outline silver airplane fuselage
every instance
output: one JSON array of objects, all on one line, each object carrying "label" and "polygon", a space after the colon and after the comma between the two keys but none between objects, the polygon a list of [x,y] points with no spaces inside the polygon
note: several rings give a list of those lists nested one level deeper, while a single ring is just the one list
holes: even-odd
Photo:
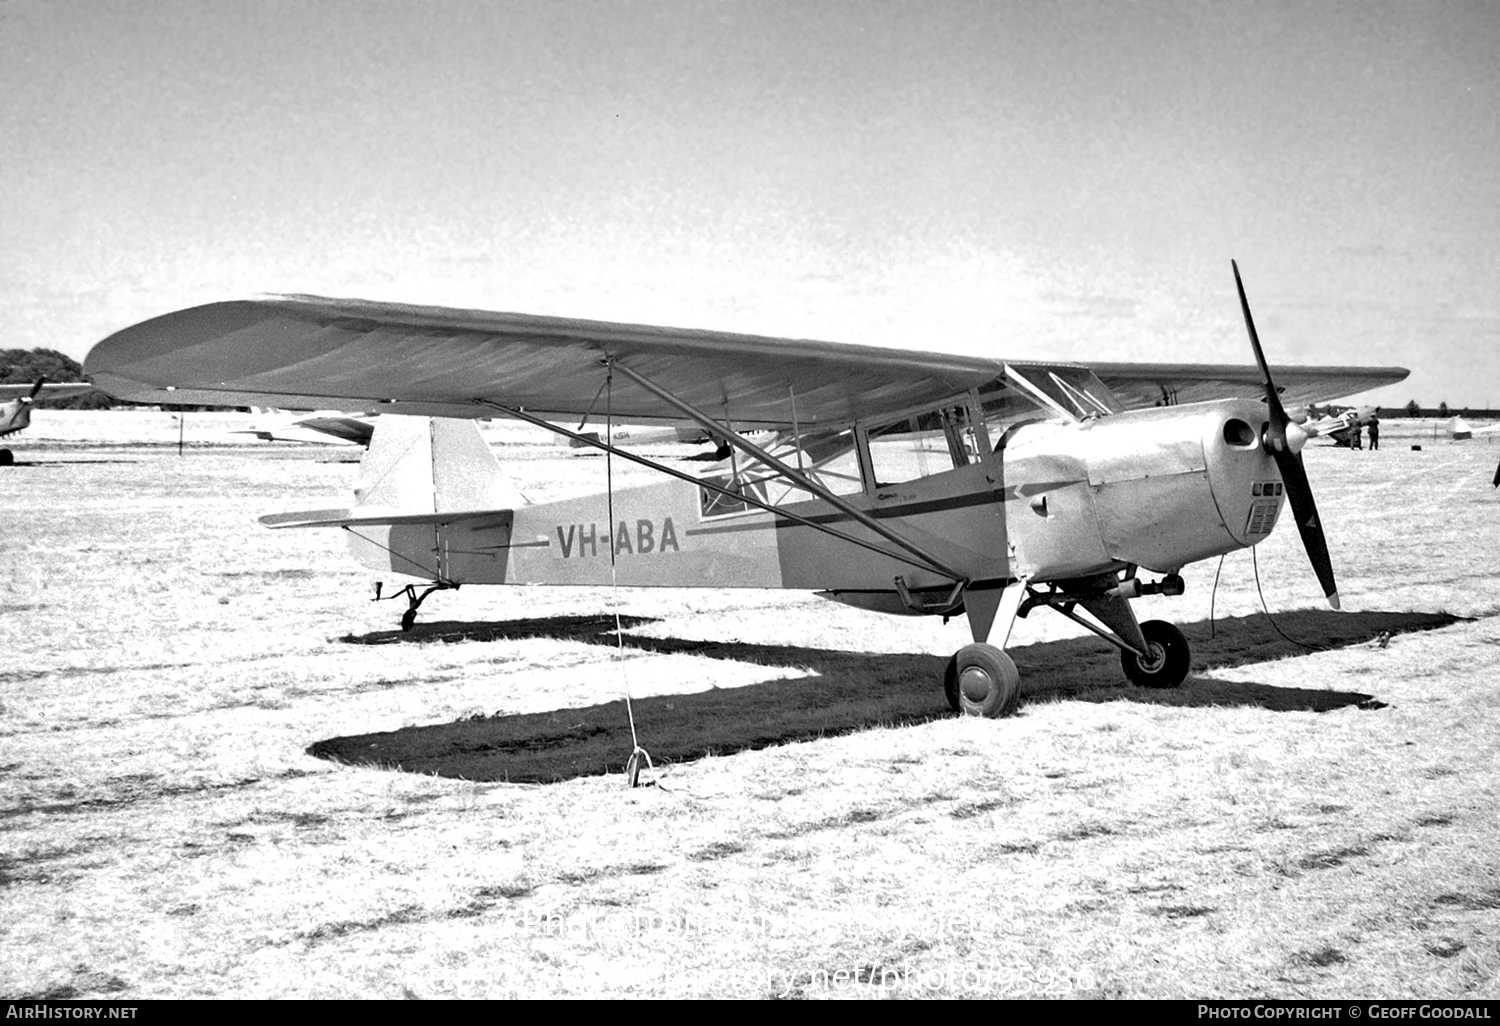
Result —
[{"label": "silver airplane fuselage", "polygon": [[[1121,413],[1076,423],[1035,422],[1010,429],[997,449],[976,453],[968,464],[845,496],[848,504],[920,545],[973,584],[1083,579],[1133,566],[1163,573],[1256,543],[1271,533],[1283,501],[1282,477],[1261,444],[1266,408],[1253,400],[1222,401]],[[811,589],[863,608],[912,613],[927,611],[904,600],[893,583],[899,576],[910,594],[953,587],[953,580],[888,552],[880,536],[849,514],[820,499],[779,502],[775,512],[749,507],[725,509],[707,489],[678,479],[657,484],[536,505],[456,515],[445,522],[361,528],[350,540],[356,556],[369,567],[453,583],[735,587]],[[868,546],[834,543],[815,525],[831,526]]]}]

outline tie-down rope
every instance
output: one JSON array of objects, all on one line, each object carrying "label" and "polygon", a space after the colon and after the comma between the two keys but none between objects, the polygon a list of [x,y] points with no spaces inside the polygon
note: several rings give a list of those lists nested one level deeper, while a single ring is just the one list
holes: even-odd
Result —
[{"label": "tie-down rope", "polygon": [[606,450],[607,506],[611,579],[611,602],[614,613],[617,643],[615,662],[619,668],[621,684],[624,693],[632,739],[633,750],[627,762],[626,769],[628,785],[633,788],[638,786],[642,760],[648,769],[655,769],[649,753],[640,745],[633,713],[632,699],[624,659],[623,630],[619,609],[616,556],[616,530],[613,501],[612,456],[613,445],[612,412],[612,388],[613,366],[609,363],[605,385],[606,401],[606,441],[610,443]]}]

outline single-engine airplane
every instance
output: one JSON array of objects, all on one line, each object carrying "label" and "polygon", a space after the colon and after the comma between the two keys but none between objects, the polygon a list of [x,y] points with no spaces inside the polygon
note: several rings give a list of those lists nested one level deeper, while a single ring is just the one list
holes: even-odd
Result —
[{"label": "single-engine airplane", "polygon": [[[94,386],[84,383],[73,383],[47,384],[44,378],[40,378],[33,384],[0,384],[0,437],[19,432],[30,426],[32,406],[36,398],[59,399],[92,391]],[[0,467],[14,464],[14,453],[8,448],[0,448]]]},{"label": "single-engine airplane", "polygon": [[[966,615],[973,640],[950,659],[943,686],[951,707],[972,714],[1006,716],[1019,701],[1019,674],[1004,649],[1014,618],[1044,607],[1083,624],[1120,650],[1125,677],[1143,686],[1177,686],[1187,674],[1190,650],[1180,630],[1165,621],[1138,622],[1129,601],[1140,594],[1181,594],[1187,564],[1258,543],[1270,534],[1286,499],[1325,595],[1338,607],[1335,577],[1300,451],[1310,435],[1282,406],[1335,399],[1403,380],[1405,368],[1281,367],[1267,367],[1236,267],[1234,277],[1257,366],[1022,362],[713,332],[300,296],[211,304],[149,320],[104,339],[86,358],[85,372],[98,388],[137,401],[373,410],[414,415],[400,431],[383,415],[366,460],[355,507],[266,516],[268,527],[340,527],[365,565],[431,582],[405,587],[407,628],[427,594],[467,583],[807,589],[862,609],[899,614]],[[658,485],[528,506],[506,484],[471,419],[499,415],[530,422],[666,474]],[[729,460],[695,475],[611,444],[614,423],[693,423],[733,446]],[[581,416],[603,429],[593,438],[552,422]],[[764,446],[746,436],[774,431]]]},{"label": "single-engine airplane", "polygon": [[[1448,436],[1455,441],[1463,441],[1472,439],[1476,435],[1487,435],[1500,432],[1500,424],[1483,426],[1478,428],[1472,428],[1462,416],[1454,416],[1448,423],[1446,427]],[[1492,485],[1500,489],[1500,464],[1498,464],[1492,480]]]},{"label": "single-engine airplane", "polygon": [[249,428],[234,430],[234,434],[250,434],[263,441],[285,441],[318,444],[353,445],[368,447],[374,430],[374,418],[366,415],[348,416],[337,410],[305,411],[297,412],[257,407],[251,407],[255,419]]},{"label": "single-engine airplane", "polygon": [[1448,421],[1446,428],[1446,433],[1451,440],[1457,441],[1470,440],[1476,435],[1485,435],[1500,432],[1500,424],[1483,426],[1478,428],[1471,427],[1469,423],[1461,416],[1455,416]]},{"label": "single-engine airplane", "polygon": [[[617,427],[611,432],[609,441],[615,445],[630,445],[635,447],[668,444],[702,445],[711,443],[723,452],[719,459],[727,459],[730,451],[727,441],[701,428],[678,426],[629,426]],[[603,438],[598,431],[580,432],[580,438],[568,440],[572,448],[596,448],[595,443]]]},{"label": "single-engine airplane", "polygon": [[[723,461],[729,459],[734,448],[727,438],[699,427],[678,425],[674,427],[652,426],[629,426],[617,428],[610,433],[610,440],[614,446],[637,448],[666,445],[713,446],[711,450],[682,458],[698,461]],[[580,426],[580,434],[567,440],[570,447],[581,449],[597,449],[602,436],[598,431],[582,431]],[[774,432],[750,432],[748,436],[750,441],[760,444],[774,439]]]},{"label": "single-engine airplane", "polygon": [[1374,406],[1340,408],[1328,407],[1321,415],[1313,416],[1315,408],[1309,408],[1306,419],[1299,419],[1296,413],[1292,413],[1293,420],[1301,424],[1302,428],[1311,435],[1330,438],[1336,447],[1352,447],[1355,433],[1369,424],[1378,411]]}]

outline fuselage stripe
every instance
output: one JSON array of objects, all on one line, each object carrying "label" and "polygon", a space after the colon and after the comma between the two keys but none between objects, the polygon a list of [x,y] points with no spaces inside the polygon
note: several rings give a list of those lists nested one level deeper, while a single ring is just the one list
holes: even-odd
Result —
[{"label": "fuselage stripe", "polygon": [[[864,510],[868,515],[877,519],[899,518],[1013,501],[1071,485],[1081,483],[1082,479],[1064,481],[1032,483],[1020,488],[1013,486],[1002,489]],[[803,521],[780,518],[770,521],[716,525],[689,529],[684,532],[689,535],[729,533],[758,530],[791,528],[808,524],[822,525],[853,521],[847,514],[836,512],[803,517]]]}]

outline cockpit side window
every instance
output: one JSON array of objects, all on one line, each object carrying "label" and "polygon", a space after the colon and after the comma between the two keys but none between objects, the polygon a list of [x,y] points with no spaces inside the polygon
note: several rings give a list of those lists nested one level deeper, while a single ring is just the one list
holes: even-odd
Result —
[{"label": "cockpit side window", "polygon": [[[813,430],[795,438],[789,431],[757,442],[773,456],[800,471],[832,494],[847,495],[861,491],[862,485],[852,428]],[[701,509],[705,517],[750,511],[760,508],[741,497],[749,496],[774,506],[812,499],[813,495],[790,482],[773,469],[740,453],[728,463],[731,472],[706,475],[703,479],[733,493],[728,495],[700,487]]]},{"label": "cockpit side window", "polygon": [[977,459],[976,443],[967,408],[960,404],[908,416],[868,430],[866,434],[873,481],[877,487],[901,483],[962,467]]}]

